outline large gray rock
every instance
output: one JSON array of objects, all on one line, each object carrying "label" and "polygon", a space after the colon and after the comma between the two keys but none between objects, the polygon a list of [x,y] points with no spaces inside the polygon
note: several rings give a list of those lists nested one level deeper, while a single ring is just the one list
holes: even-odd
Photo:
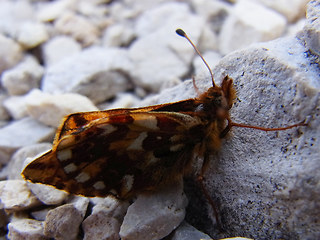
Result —
[{"label": "large gray rock", "polygon": [[[215,68],[214,73],[217,84],[227,74],[233,78],[238,97],[231,111],[231,117],[234,122],[267,127],[282,127],[308,119],[308,126],[277,132],[266,132],[241,128],[233,128],[228,138],[223,140],[221,150],[212,159],[210,166],[205,175],[206,187],[217,204],[223,226],[226,230],[225,234],[219,234],[214,223],[205,229],[214,238],[233,235],[250,237],[258,239],[315,239],[320,236],[319,227],[319,192],[320,148],[319,137],[320,125],[319,114],[320,96],[319,69],[315,63],[318,59],[317,55],[305,54],[308,50],[304,46],[302,41],[295,38],[283,38],[270,42],[262,43],[243,50],[232,53],[221,60]],[[148,101],[153,104],[157,103],[170,102],[194,97],[196,93],[190,81],[166,91]],[[208,210],[208,215],[215,221],[212,210],[210,206],[194,205],[194,214]],[[197,80],[197,85],[201,91],[205,91],[211,84],[211,79],[203,81]],[[193,194],[199,194],[199,190],[195,189]]]}]

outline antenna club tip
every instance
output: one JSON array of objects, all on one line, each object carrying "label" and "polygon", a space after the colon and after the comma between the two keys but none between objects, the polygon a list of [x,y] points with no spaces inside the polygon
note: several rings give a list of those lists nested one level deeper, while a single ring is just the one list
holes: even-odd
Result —
[{"label": "antenna club tip", "polygon": [[184,37],[186,36],[186,34],[183,30],[179,28],[180,29],[176,29],[176,33],[181,36]]}]

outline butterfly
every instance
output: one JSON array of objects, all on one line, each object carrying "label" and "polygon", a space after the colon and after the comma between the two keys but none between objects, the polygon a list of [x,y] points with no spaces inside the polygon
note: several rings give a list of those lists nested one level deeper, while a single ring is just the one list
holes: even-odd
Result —
[{"label": "butterfly", "polygon": [[[203,176],[208,165],[210,156],[218,151],[222,140],[228,133],[232,127],[252,128],[267,131],[277,131],[305,125],[304,122],[285,127],[275,128],[266,128],[236,123],[232,121],[229,112],[236,98],[236,93],[232,78],[225,76],[220,87],[215,84],[212,72],[208,65],[192,42],[182,29],[177,29],[177,34],[186,38],[193,46],[209,70],[212,80],[212,87],[195,98],[164,104],[139,108],[117,109],[102,111],[75,113],[65,117],[55,136],[52,149],[26,166],[22,173],[23,177],[28,181],[50,185],[69,193],[89,197],[104,197],[112,195],[119,199],[128,199],[139,193],[147,191],[154,191],[160,186],[171,182],[188,173],[191,168],[194,154],[202,156],[204,160],[198,179],[207,198],[213,207],[213,203],[203,184]],[[195,90],[199,91],[193,78]]]}]

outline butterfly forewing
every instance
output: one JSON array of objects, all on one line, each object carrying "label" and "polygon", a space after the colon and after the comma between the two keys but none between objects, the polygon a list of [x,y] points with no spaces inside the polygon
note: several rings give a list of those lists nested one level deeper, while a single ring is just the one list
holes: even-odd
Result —
[{"label": "butterfly forewing", "polygon": [[62,124],[59,127],[56,134],[54,144],[58,142],[63,136],[72,134],[73,132],[77,132],[83,128],[85,128],[87,124],[92,124],[93,121],[109,117],[109,116],[116,115],[127,114],[137,112],[161,111],[180,112],[191,112],[195,110],[195,104],[193,99],[188,99],[190,100],[185,100],[177,102],[151,106],[147,107],[139,108],[115,109],[104,111],[97,111],[81,113],[77,113],[71,114],[67,116],[62,120]]},{"label": "butterfly forewing", "polygon": [[[169,112],[145,112],[140,109],[130,112],[124,109],[112,112],[105,112],[102,118],[97,118],[86,123],[81,127],[76,124],[74,130],[60,134],[52,150],[28,165],[23,173],[26,179],[36,182],[52,185],[71,193],[87,196],[106,196],[112,194],[120,198],[127,198],[139,191],[151,190],[182,173],[186,165],[190,160],[194,146],[203,139],[204,129],[200,119],[187,113]],[[69,118],[70,123],[64,123],[64,126],[71,126],[72,121],[77,118]],[[88,119],[93,117],[84,115],[82,119]]]}]

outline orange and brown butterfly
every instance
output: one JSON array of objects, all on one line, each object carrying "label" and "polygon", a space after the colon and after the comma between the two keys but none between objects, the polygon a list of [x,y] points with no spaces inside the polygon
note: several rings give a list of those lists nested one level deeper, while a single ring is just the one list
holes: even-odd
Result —
[{"label": "orange and brown butterfly", "polygon": [[[65,117],[56,134],[52,149],[26,166],[22,173],[25,179],[35,183],[47,184],[70,193],[91,197],[102,197],[113,195],[120,199],[127,199],[141,192],[153,190],[185,174],[190,167],[194,153],[205,158],[199,178],[200,184],[210,155],[219,149],[221,140],[233,126],[252,128],[268,131],[283,130],[304,125],[304,123],[274,129],[245,125],[232,122],[229,115],[229,111],[237,94],[233,85],[233,80],[227,76],[223,79],[220,87],[215,84],[210,68],[189,38],[182,30],[178,28],[177,33],[185,38],[191,43],[210,71],[213,86],[198,97],[177,102],[139,108],[127,109],[120,109],[92,112],[76,113]],[[201,183],[202,189],[211,203],[210,198]],[[194,84],[196,91],[200,90]]]}]

